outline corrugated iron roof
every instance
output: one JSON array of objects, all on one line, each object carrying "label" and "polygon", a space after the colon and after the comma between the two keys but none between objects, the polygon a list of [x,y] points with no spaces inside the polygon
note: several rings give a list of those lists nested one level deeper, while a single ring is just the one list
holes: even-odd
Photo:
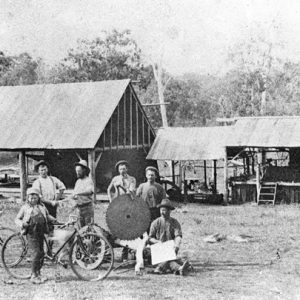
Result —
[{"label": "corrugated iron roof", "polygon": [[300,117],[297,116],[293,117],[283,117],[260,117],[238,118],[233,128],[232,132],[225,146],[248,147],[300,147]]},{"label": "corrugated iron roof", "polygon": [[124,80],[120,80],[96,82],[72,83],[58,84],[0,87],[0,124],[1,128],[0,141],[0,149],[92,149],[95,145],[127,87],[131,80],[128,79]]},{"label": "corrugated iron roof", "polygon": [[154,142],[146,159],[163,160],[204,160],[223,159],[225,152],[225,144],[231,129],[231,126],[221,126],[217,127],[172,127],[161,129],[158,132]]}]

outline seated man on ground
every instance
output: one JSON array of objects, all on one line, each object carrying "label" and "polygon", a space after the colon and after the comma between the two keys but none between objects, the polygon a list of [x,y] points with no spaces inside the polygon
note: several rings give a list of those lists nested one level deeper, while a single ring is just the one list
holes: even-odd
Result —
[{"label": "seated man on ground", "polygon": [[[174,240],[176,255],[178,252],[182,237],[181,227],[178,221],[170,216],[170,212],[175,209],[171,203],[169,199],[163,199],[161,203],[158,207],[160,208],[160,212],[161,216],[152,222],[150,229],[149,238],[150,244],[162,243],[170,240]],[[187,260],[183,263],[178,260],[172,260],[174,261],[169,261],[158,264],[158,265],[153,273],[160,274],[166,273],[169,270],[178,275],[184,275],[189,267],[189,263]]]}]

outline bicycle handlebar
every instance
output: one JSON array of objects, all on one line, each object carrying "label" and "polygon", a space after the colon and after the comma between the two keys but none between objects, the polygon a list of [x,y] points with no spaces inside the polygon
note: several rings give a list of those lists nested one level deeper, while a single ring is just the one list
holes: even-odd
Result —
[{"label": "bicycle handlebar", "polygon": [[68,221],[64,223],[58,222],[57,222],[54,224],[53,225],[65,227],[69,225],[73,225],[77,222],[78,218],[78,216],[76,215],[69,215],[69,217]]}]

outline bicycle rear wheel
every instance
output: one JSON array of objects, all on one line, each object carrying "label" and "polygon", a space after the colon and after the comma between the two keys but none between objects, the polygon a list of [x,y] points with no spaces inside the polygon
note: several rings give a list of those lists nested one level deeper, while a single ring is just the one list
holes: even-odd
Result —
[{"label": "bicycle rear wheel", "polygon": [[30,271],[31,263],[28,256],[28,252],[27,243],[23,236],[19,233],[16,233],[7,238],[2,247],[1,254],[2,263],[5,269],[9,275],[15,278],[22,279],[26,279],[30,278]]},{"label": "bicycle rear wheel", "polygon": [[77,238],[71,247],[69,255],[69,261],[72,269],[75,274],[81,279],[87,281],[96,281],[105,279],[108,275],[112,269],[114,260],[114,256],[113,249],[109,242],[104,237],[94,233],[87,233],[82,235],[78,235]]}]

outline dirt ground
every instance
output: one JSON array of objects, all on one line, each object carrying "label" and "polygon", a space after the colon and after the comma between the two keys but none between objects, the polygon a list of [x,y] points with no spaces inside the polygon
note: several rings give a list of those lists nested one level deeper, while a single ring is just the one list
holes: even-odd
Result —
[{"label": "dirt ground", "polygon": [[[187,277],[179,277],[171,274],[163,275],[144,274],[143,276],[135,276],[133,267],[111,272],[108,278],[103,281],[91,283],[79,281],[70,269],[65,270],[61,267],[45,266],[43,272],[51,279],[43,285],[35,286],[26,281],[13,280],[13,284],[5,284],[6,274],[0,267],[0,299],[72,299],[76,300],[107,299],[254,299],[300,299],[300,206],[284,205],[273,207],[265,207],[248,204],[241,206],[206,206],[194,204],[187,204],[173,212],[173,216],[179,220],[182,225],[184,236],[181,252],[182,256],[188,256],[196,270]],[[241,243],[228,240],[224,240],[217,243],[210,244],[203,241],[204,236],[217,233],[228,235],[247,235],[248,242]],[[1,225],[13,225],[13,219],[18,209],[16,204],[6,205],[5,213],[0,218]],[[104,217],[107,204],[97,204],[96,209],[96,221],[105,227]],[[58,269],[62,276],[62,282],[55,282],[55,273]],[[62,208],[59,215],[64,215]],[[116,260],[120,259],[117,252]]]}]

